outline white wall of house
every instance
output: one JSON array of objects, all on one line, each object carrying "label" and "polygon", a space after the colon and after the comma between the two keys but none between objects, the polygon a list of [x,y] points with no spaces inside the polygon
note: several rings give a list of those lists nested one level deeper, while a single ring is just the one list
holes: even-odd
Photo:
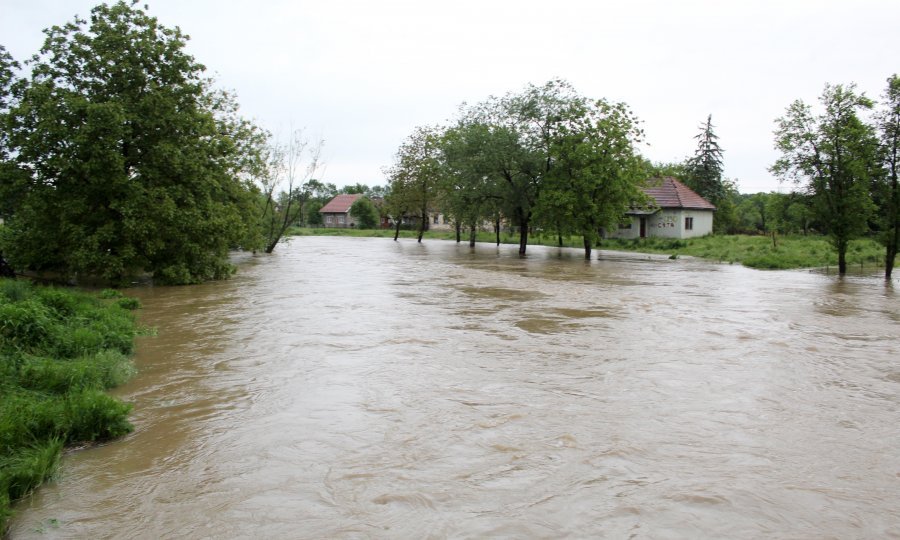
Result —
[{"label": "white wall of house", "polygon": [[654,214],[645,216],[628,216],[631,222],[608,235],[613,238],[631,239],[640,237],[641,223],[642,218],[646,220],[645,237],[668,238],[687,238],[704,236],[712,233],[713,216],[714,212],[710,210],[664,209]]},{"label": "white wall of house", "polygon": [[355,220],[349,213],[323,213],[323,225],[328,228],[347,228],[356,226]]}]

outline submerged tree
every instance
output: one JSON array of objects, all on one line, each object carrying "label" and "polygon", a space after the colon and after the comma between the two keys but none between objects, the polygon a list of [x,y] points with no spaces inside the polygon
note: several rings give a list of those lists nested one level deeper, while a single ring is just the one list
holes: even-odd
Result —
[{"label": "submerged tree", "polygon": [[610,103],[604,100],[593,102],[579,98],[571,111],[574,115],[558,125],[558,131],[549,144],[549,155],[552,162],[538,207],[540,216],[549,216],[551,224],[582,236],[585,259],[591,259],[592,248],[599,239],[600,229],[616,227],[631,205],[645,203],[645,197],[639,187],[644,181],[645,167],[635,148],[642,136],[637,119],[624,103]]},{"label": "submerged tree", "polygon": [[286,144],[273,143],[267,150],[267,165],[259,177],[264,199],[261,217],[261,230],[265,252],[272,253],[288,228],[299,221],[304,205],[311,196],[310,187],[309,183],[314,182],[313,177],[319,165],[322,142],[312,145],[304,136],[302,130],[294,130]]},{"label": "submerged tree", "polygon": [[398,220],[396,238],[399,233],[399,222],[404,214],[418,219],[418,232],[417,239],[420,243],[428,224],[429,213],[436,201],[437,193],[437,186],[440,176],[440,151],[438,145],[441,130],[431,127],[419,127],[405,140],[398,151],[395,163],[387,172],[390,181],[391,205],[397,213],[394,217]]},{"label": "submerged tree", "polygon": [[97,275],[118,283],[139,272],[149,272],[161,282],[186,283],[225,277],[234,270],[227,260],[228,250],[246,241],[257,224],[255,190],[249,179],[259,157],[253,155],[252,128],[237,115],[233,97],[213,90],[202,65],[185,52],[187,37],[177,29],[167,28],[141,10],[121,2],[94,8],[89,21],[76,18],[73,22],[46,30],[46,42],[30,63],[30,78],[18,82],[2,129],[7,133],[17,181],[3,173],[4,196],[14,200],[0,248],[16,268],[59,272],[66,276]]},{"label": "submerged tree", "polygon": [[896,74],[887,79],[888,85],[884,95],[884,105],[877,115],[877,124],[879,139],[879,159],[883,169],[876,186],[876,191],[880,204],[880,215],[882,227],[880,238],[886,249],[885,256],[885,278],[890,281],[900,242],[900,184],[898,184],[898,174],[900,167],[900,78]]},{"label": "submerged tree", "polygon": [[859,119],[858,112],[873,108],[873,102],[855,91],[855,86],[827,85],[820,99],[824,109],[820,115],[814,115],[811,107],[798,100],[789,107],[785,116],[777,120],[776,147],[782,154],[770,170],[783,180],[788,179],[804,186],[811,200],[813,212],[825,227],[838,254],[839,274],[847,273],[846,253],[850,240],[867,231],[867,220],[873,211],[869,190],[875,158],[876,144],[872,128]]},{"label": "submerged tree", "polygon": [[441,141],[441,147],[444,167],[440,185],[440,205],[445,214],[451,216],[457,226],[457,241],[460,242],[460,230],[465,227],[469,232],[469,245],[474,246],[478,227],[487,221],[492,221],[501,200],[500,189],[498,185],[499,177],[491,161],[493,128],[489,125],[477,122],[460,121],[458,125],[446,130]]}]

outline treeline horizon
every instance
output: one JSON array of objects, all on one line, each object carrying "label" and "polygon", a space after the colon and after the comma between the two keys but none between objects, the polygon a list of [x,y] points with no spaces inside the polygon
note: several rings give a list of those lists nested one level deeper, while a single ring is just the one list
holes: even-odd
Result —
[{"label": "treeline horizon", "polygon": [[235,95],[216,88],[205,67],[185,51],[188,37],[176,27],[169,29],[132,2],[97,5],[89,17],[47,29],[43,48],[22,66],[0,47],[0,268],[53,274],[72,282],[90,275],[121,286],[144,274],[160,283],[183,284],[226,278],[236,269],[227,261],[231,249],[272,252],[288,228],[299,222],[315,224],[320,206],[337,191],[360,191],[385,203],[359,211],[371,218],[375,211],[424,222],[435,207],[471,233],[484,222],[509,222],[520,231],[520,254],[525,254],[530,229],[582,236],[586,258],[600,239],[600,230],[616,227],[631,207],[652,205],[640,189],[649,178],[673,175],[717,207],[714,233],[797,231],[827,234],[842,260],[850,238],[874,235],[885,245],[887,261],[897,252],[900,193],[897,183],[900,83],[892,76],[882,104],[869,121],[861,118],[876,105],[850,85],[825,86],[819,113],[798,100],[776,122],[775,145],[782,155],[770,170],[797,192],[741,195],[734,181],[723,177],[724,160],[710,115],[700,126],[695,154],[681,163],[653,164],[638,151],[645,138],[638,117],[626,103],[582,96],[566,80],[553,80],[467,106],[448,125],[418,126],[400,146],[393,164],[385,169],[387,186],[335,186],[317,178],[322,141],[310,141],[297,129],[283,142],[241,115]]}]

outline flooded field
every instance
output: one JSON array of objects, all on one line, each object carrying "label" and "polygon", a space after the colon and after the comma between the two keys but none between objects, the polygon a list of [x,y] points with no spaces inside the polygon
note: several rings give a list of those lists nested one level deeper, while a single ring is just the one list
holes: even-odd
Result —
[{"label": "flooded field", "polygon": [[878,277],[839,278],[807,272],[764,272],[694,260],[601,252],[599,260],[583,262],[581,252],[533,246],[522,260],[514,247],[373,239],[302,237],[278,248],[272,256],[246,257],[233,280],[190,287],[137,289],[144,324],[158,328],[158,336],[139,339],[138,376],[116,393],[134,405],[135,432],[121,441],[66,456],[59,477],[17,507],[11,538],[563,538],[900,538],[900,303],[897,290]]}]

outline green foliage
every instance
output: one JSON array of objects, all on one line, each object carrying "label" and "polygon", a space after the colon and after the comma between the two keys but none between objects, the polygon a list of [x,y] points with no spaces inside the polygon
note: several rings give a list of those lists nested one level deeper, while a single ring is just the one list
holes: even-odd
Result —
[{"label": "green foliage", "polygon": [[113,299],[120,298],[124,295],[121,291],[114,289],[104,289],[99,293],[98,297],[104,299]]},{"label": "green foliage", "polygon": [[304,217],[303,222],[308,225],[323,225],[323,218],[319,211],[324,205],[324,203],[318,200],[309,200],[304,206],[303,215]]},{"label": "green foliage", "polygon": [[878,217],[879,239],[885,247],[885,278],[891,279],[894,259],[900,248],[900,77],[895,74],[886,80],[888,84],[883,97],[882,106],[876,117],[876,123],[879,140],[878,157],[881,167],[874,186],[874,195],[879,207]]},{"label": "green foliage", "polygon": [[428,215],[437,201],[437,186],[442,173],[441,159],[439,144],[441,133],[437,127],[418,127],[403,143],[398,151],[394,165],[386,172],[390,182],[390,194],[387,203],[390,212],[398,222],[409,216],[419,221],[419,242],[428,225]]},{"label": "green foliage", "polygon": [[116,351],[102,351],[90,355],[70,360],[36,357],[24,357],[19,368],[18,378],[20,386],[27,389],[54,394],[62,394],[71,390],[98,389],[102,390],[112,388],[126,382],[134,373],[133,366],[126,356]]},{"label": "green foliage", "polygon": [[398,221],[417,220],[421,236],[426,226],[429,212],[437,209],[473,233],[487,221],[497,223],[502,216],[518,228],[520,253],[525,254],[529,230],[535,226],[553,229],[559,234],[580,233],[588,257],[602,227],[619,221],[630,204],[643,202],[644,197],[639,187],[648,169],[634,148],[643,138],[636,119],[625,104],[584,98],[566,81],[552,80],[542,86],[528,85],[523,91],[465,108],[455,126],[448,128],[419,128],[407,140],[398,153],[397,164],[390,170],[391,192],[386,210]]},{"label": "green foliage", "polygon": [[312,147],[301,130],[294,130],[286,144],[274,142],[260,152],[265,158],[265,166],[258,171],[257,178],[262,187],[262,194],[260,216],[260,232],[256,241],[252,242],[252,249],[262,248],[267,253],[272,253],[288,228],[300,222],[304,206],[312,195],[311,190],[317,189],[322,185],[312,178],[316,171],[323,141]]},{"label": "green foliage", "polygon": [[59,439],[50,439],[25,448],[14,455],[0,457],[0,528],[11,513],[8,508],[10,500],[15,500],[28,494],[37,486],[52,475],[57,468],[63,444]]},{"label": "green foliage", "polygon": [[825,228],[838,254],[840,274],[846,272],[846,252],[850,240],[866,232],[873,205],[869,194],[877,145],[872,128],[860,120],[858,113],[872,108],[872,102],[863,95],[856,95],[855,86],[827,85],[820,99],[824,112],[814,116],[811,107],[798,100],[789,107],[785,116],[777,121],[776,146],[782,155],[770,169],[781,178],[803,184],[810,199],[812,211]]},{"label": "green foliage", "polygon": [[142,307],[140,300],[133,298],[121,298],[116,301],[116,305],[124,309],[133,311]]},{"label": "green foliage", "polygon": [[0,531],[9,517],[11,502],[27,493],[53,473],[63,444],[107,439],[120,436],[131,430],[127,417],[131,407],[102,392],[126,381],[135,371],[127,355],[131,352],[136,329],[133,314],[120,304],[130,304],[130,299],[105,291],[99,295],[106,301],[84,293],[49,287],[37,287],[24,280],[0,280],[0,430]]},{"label": "green foliage", "polygon": [[47,38],[41,52],[30,61],[30,76],[16,81],[0,132],[7,134],[10,159],[1,171],[0,200],[11,202],[3,212],[7,229],[0,239],[0,250],[14,268],[53,272],[71,278],[82,275],[97,276],[117,284],[145,271],[164,283],[192,283],[229,276],[232,270],[227,260],[228,250],[249,239],[248,230],[256,225],[254,188],[245,180],[257,166],[259,131],[238,116],[232,96],[212,90],[203,67],[184,51],[187,38],[177,29],[166,28],[137,7],[122,2],[94,7],[89,21],[81,20],[46,30]]},{"label": "green foliage", "polygon": [[[721,236],[717,235],[683,240],[655,238],[637,239],[604,239],[604,247],[608,249],[667,254],[677,251],[680,256],[687,255],[731,263],[740,263],[748,267],[764,269],[790,269],[835,266],[838,262],[837,256],[827,238],[818,235],[781,237],[775,248],[770,237],[755,235],[737,235]],[[873,268],[882,264],[877,244],[868,238],[852,241],[847,258],[849,264]]]},{"label": "green foliage", "polygon": [[350,209],[350,213],[355,220],[358,228],[367,229],[373,229],[378,227],[379,223],[379,214],[378,210],[372,202],[367,197],[361,197],[354,202]]},{"label": "green foliage", "polygon": [[710,114],[707,120],[701,127],[701,131],[695,138],[699,142],[694,155],[686,161],[684,182],[690,188],[710,202],[717,206],[727,197],[728,187],[723,180],[723,151],[718,143],[718,137],[714,132]]}]

